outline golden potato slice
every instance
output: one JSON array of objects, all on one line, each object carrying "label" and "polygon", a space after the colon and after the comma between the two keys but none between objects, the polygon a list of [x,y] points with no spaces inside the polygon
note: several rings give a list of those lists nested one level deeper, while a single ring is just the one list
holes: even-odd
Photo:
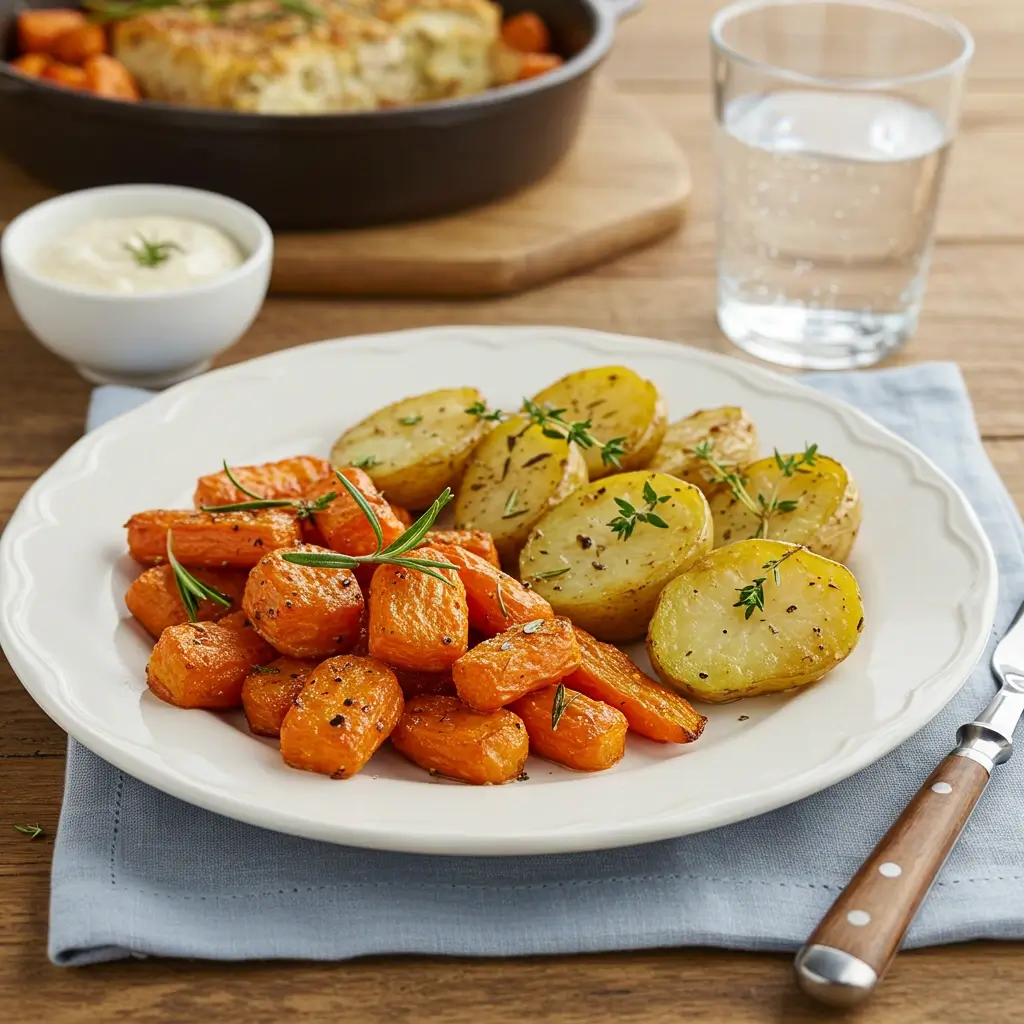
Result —
[{"label": "golden potato slice", "polygon": [[[767,519],[766,534],[768,538],[805,546],[815,553],[837,561],[845,561],[851,550],[861,523],[862,513],[858,489],[850,474],[841,463],[822,455],[815,455],[813,463],[787,472],[788,460],[801,458],[797,456],[771,456],[744,467],[745,489],[752,499],[760,505],[759,495],[767,504],[796,502],[796,506],[789,511],[776,511]],[[721,487],[710,499],[716,547],[757,537],[762,523],[761,517],[757,516],[726,487]]]},{"label": "golden potato slice", "polygon": [[[625,438],[625,454],[620,460],[620,470],[625,472],[645,467],[659,447],[667,425],[666,407],[656,386],[625,366],[607,366],[569,374],[535,395],[532,401],[552,409],[564,409],[563,418],[568,422],[591,420],[590,431],[598,441],[604,442],[621,437]],[[596,446],[583,451],[590,481],[620,471],[603,462],[600,448]]]},{"label": "golden potato slice", "polygon": [[[614,642],[643,636],[662,589],[668,582],[711,549],[711,519],[706,499],[698,488],[665,474],[635,471],[592,482],[576,491],[542,518],[533,529],[520,557],[520,578],[549,602],[557,615],[564,615],[599,639]],[[628,519],[619,501],[634,508],[642,516],[654,515],[665,527],[636,519],[628,536],[615,528]]]},{"label": "golden potato slice", "polygon": [[[818,680],[840,663],[854,650],[864,623],[864,611],[856,579],[845,567],[802,548],[776,541],[746,540],[715,550],[672,581],[663,590],[649,630],[647,645],[651,663],[662,680],[689,698],[714,703],[797,688]],[[777,562],[778,583],[771,564]]]},{"label": "golden potato slice", "polygon": [[426,508],[446,486],[455,486],[475,446],[488,429],[488,423],[466,412],[470,406],[484,401],[482,394],[474,388],[465,387],[436,391],[402,400],[385,407],[344,432],[336,441],[331,452],[331,462],[337,468],[356,466],[365,470],[378,488],[385,492],[389,501],[413,509]]},{"label": "golden potato slice", "polygon": [[661,444],[647,468],[675,476],[699,487],[709,499],[719,485],[714,483],[714,472],[705,461],[696,457],[693,450],[705,441],[711,445],[711,453],[721,464],[729,466],[745,465],[755,460],[760,452],[756,426],[741,407],[725,407],[700,410],[668,427]]},{"label": "golden potato slice", "polygon": [[587,481],[586,463],[578,447],[563,439],[544,436],[541,428],[520,417],[515,417],[496,427],[477,446],[461,480],[454,508],[456,528],[482,530],[491,534],[500,556],[505,564],[514,563],[533,525],[550,509]]}]

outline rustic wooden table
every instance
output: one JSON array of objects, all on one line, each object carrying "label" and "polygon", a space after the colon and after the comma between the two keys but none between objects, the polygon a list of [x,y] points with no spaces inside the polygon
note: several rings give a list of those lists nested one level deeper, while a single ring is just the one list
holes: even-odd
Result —
[{"label": "rustic wooden table", "polygon": [[[254,1024],[294,1016],[372,1021],[504,1024],[526,1018],[549,1022],[796,1022],[828,1019],[793,990],[789,957],[693,950],[505,961],[381,959],[336,965],[131,962],[77,970],[52,968],[45,955],[49,863],[61,796],[65,737],[35,706],[0,660],[0,1018],[49,1024],[98,1021],[175,1022],[197,1019]],[[270,301],[250,333],[225,357],[227,362],[326,337],[431,324],[462,323],[561,323],[676,340],[727,350],[714,325],[713,201],[706,29],[717,0],[647,0],[647,10],[623,26],[608,70],[622,90],[640,99],[687,146],[696,185],[688,224],[680,235],[594,271],[517,297],[488,302]],[[925,315],[918,335],[896,362],[936,359],[959,361],[971,391],[988,451],[1020,505],[1024,496],[1024,407],[1017,350],[1024,313],[1024,202],[1019,170],[1024,151],[1024,17],[1018,0],[932,0],[961,18],[974,33],[979,47],[944,199]],[[65,364],[42,350],[21,327],[5,294],[0,297],[0,522],[5,522],[26,487],[80,435],[90,387]],[[1024,944],[978,944],[903,954],[871,1006],[851,1016],[855,1021],[891,1024],[960,1020],[961,996],[971,990],[984,1000],[978,1018],[989,1024],[1019,1019],[1024,970]],[[45,827],[45,838],[31,842],[10,824],[29,821]]]}]

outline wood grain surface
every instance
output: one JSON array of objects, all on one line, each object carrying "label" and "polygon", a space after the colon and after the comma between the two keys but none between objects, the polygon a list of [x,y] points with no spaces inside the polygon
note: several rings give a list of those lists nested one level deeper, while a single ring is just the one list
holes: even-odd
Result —
[{"label": "wood grain surface", "polygon": [[[1024,943],[979,943],[900,954],[871,1004],[842,1018],[807,1003],[791,981],[791,957],[698,950],[496,961],[391,958],[332,965],[278,963],[237,965],[158,961],[125,963],[71,971],[50,966],[44,957],[49,864],[61,793],[65,737],[32,703],[4,664],[0,680],[0,1019],[45,1024],[101,1024],[120,1020],[150,1024],[202,1021],[250,1024],[288,1020],[457,1024],[517,1024],[525,1019],[562,1024],[813,1022],[839,1019],[865,1024],[953,1024],[964,1019],[965,1000],[978,993],[975,1019],[991,1024],[1020,1020],[1024,984]],[[325,337],[444,323],[561,323],[657,337],[728,351],[714,324],[714,191],[706,29],[717,0],[647,0],[647,9],[624,24],[605,71],[683,144],[691,162],[694,187],[685,229],[645,250],[519,296],[481,301],[271,300],[247,336],[222,359],[226,362]],[[1024,190],[1019,186],[1024,143],[1024,20],[1019,0],[933,0],[931,6],[955,12],[976,35],[977,55],[939,220],[939,238],[920,332],[893,364],[934,359],[958,360],[971,391],[987,449],[1019,506],[1024,505],[1024,404],[1021,400],[1024,305]],[[90,386],[30,339],[0,292],[0,523],[6,520],[26,486],[80,435]],[[9,825],[39,821],[47,835],[32,842]]]},{"label": "wood grain surface", "polygon": [[[454,216],[410,224],[346,232],[284,233],[276,236],[271,293],[299,295],[482,296],[514,293],[583,269],[667,235],[682,223],[691,184],[685,153],[657,117],[633,97],[620,95],[608,81],[596,79],[586,119],[570,155],[542,182],[503,201]],[[5,161],[0,161],[0,226],[31,205],[54,194]]]}]

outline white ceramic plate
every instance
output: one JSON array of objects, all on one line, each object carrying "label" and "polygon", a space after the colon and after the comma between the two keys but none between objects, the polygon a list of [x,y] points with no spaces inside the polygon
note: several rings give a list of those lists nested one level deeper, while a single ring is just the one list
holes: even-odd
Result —
[{"label": "white ceramic plate", "polygon": [[[83,438],[30,489],[0,541],[0,640],[16,672],[41,707],[74,737],[119,768],[186,801],[271,829],[352,845],[420,852],[463,854],[543,853],[602,848],[678,836],[751,817],[820,790],[879,758],[926,723],[956,692],[982,652],[993,619],[997,574],[991,549],[963,494],[920,453],[852,408],[755,366],[676,345],[568,329],[444,328],[325,342],[275,354],[187,381]],[[742,404],[757,422],[765,448],[798,449],[810,440],[851,467],[864,496],[864,525],[850,564],[861,583],[867,626],[855,653],[824,681],[800,693],[702,709],[711,719],[699,742],[685,746],[661,745],[631,736],[626,758],[613,769],[590,777],[531,758],[528,782],[480,788],[435,781],[385,748],[353,780],[337,782],[284,767],[274,744],[251,737],[241,716],[177,710],[148,694],[143,678],[150,642],[127,615],[121,598],[138,568],[126,557],[123,524],[132,512],[153,507],[188,507],[195,479],[227,458],[232,464],[262,461],[301,452],[325,453],[340,430],[390,400],[444,386],[476,384],[500,407],[508,408],[566,372],[613,362],[628,364],[662,387],[674,419],[705,405]]]}]

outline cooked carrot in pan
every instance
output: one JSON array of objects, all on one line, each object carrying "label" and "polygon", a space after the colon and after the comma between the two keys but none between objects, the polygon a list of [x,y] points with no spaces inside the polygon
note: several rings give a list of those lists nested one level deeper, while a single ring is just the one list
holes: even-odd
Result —
[{"label": "cooked carrot in pan", "polygon": [[42,72],[40,76],[43,80],[51,81],[67,88],[82,91],[87,90],[89,85],[87,74],[83,68],[65,64],[55,61],[51,61]]},{"label": "cooked carrot in pan", "polygon": [[408,701],[403,715],[391,737],[394,748],[410,761],[431,772],[479,785],[505,783],[521,776],[529,751],[529,744],[526,729],[517,715],[505,709],[484,713],[473,710],[452,696],[421,696]]},{"label": "cooked carrot in pan", "polygon": [[125,65],[113,57],[106,54],[96,54],[85,61],[83,69],[86,73],[90,91],[98,96],[126,101],[137,101],[141,99],[141,93],[138,84]]},{"label": "cooked carrot in pan", "polygon": [[469,551],[491,563],[495,567],[501,569],[500,561],[496,547],[491,534],[483,530],[472,530],[468,529],[460,530],[430,530],[426,535],[425,542],[431,546],[437,546],[441,544],[453,545]]},{"label": "cooked carrot in pan", "polygon": [[223,710],[240,707],[242,687],[253,666],[265,664],[274,658],[276,653],[249,625],[242,612],[236,612],[217,622],[190,622],[165,628],[153,649],[147,668],[147,683],[156,696],[179,707]]},{"label": "cooked carrot in pan", "polygon": [[542,18],[533,11],[525,11],[507,18],[502,24],[501,33],[502,41],[511,48],[525,54],[545,54],[551,49],[550,33]]},{"label": "cooked carrot in pan", "polygon": [[336,779],[348,778],[357,773],[392,732],[402,715],[404,700],[393,670],[375,658],[341,656],[326,660],[316,668],[286,714],[280,730],[281,752],[285,762],[293,767],[326,775]]},{"label": "cooked carrot in pan", "polygon": [[11,62],[11,66],[27,76],[34,77],[40,77],[52,61],[51,57],[42,53],[28,53]]},{"label": "cooked carrot in pan", "polygon": [[242,683],[241,700],[250,731],[258,735],[278,737],[285,716],[318,663],[313,660],[303,660],[283,656],[264,666],[256,666]]},{"label": "cooked carrot in pan", "polygon": [[488,711],[501,707],[532,691],[559,681],[580,667],[580,650],[569,619],[536,619],[522,626],[516,626],[479,644],[457,661],[452,668],[453,678],[460,699],[477,710]]},{"label": "cooked carrot in pan", "polygon": [[624,756],[628,722],[621,712],[566,686],[552,685],[526,695],[510,705],[509,709],[521,717],[526,727],[532,752],[573,769],[583,771],[600,771],[610,768]]},{"label": "cooked carrot in pan", "polygon": [[[189,618],[181,598],[173,569],[167,564],[149,568],[133,581],[125,595],[125,603],[129,611],[152,636],[159,637],[165,628],[186,622]],[[240,608],[247,577],[246,572],[230,570],[196,569],[193,574],[204,584],[215,589],[231,599],[231,606],[225,607],[212,600],[199,600],[196,618],[201,621],[217,620]]]},{"label": "cooked carrot in pan", "polygon": [[126,523],[129,551],[133,558],[146,565],[160,564],[166,561],[167,533],[172,530],[174,554],[182,564],[190,568],[252,568],[268,551],[300,544],[300,531],[295,513],[288,509],[267,509],[262,511],[217,513],[169,510],[152,510],[136,514]]},{"label": "cooked carrot in pan", "polygon": [[50,52],[56,60],[72,65],[82,65],[89,58],[106,51],[106,34],[100,25],[88,22],[62,33],[55,41]]},{"label": "cooked carrot in pan", "polygon": [[517,75],[517,80],[522,81],[545,74],[561,66],[563,62],[561,57],[553,54],[535,53],[523,54]]},{"label": "cooked carrot in pan", "polygon": [[[231,475],[246,490],[266,499],[300,498],[316,484],[329,478],[334,481],[332,468],[328,460],[312,456],[296,456],[287,459],[255,465],[231,467]],[[245,502],[251,498],[232,483],[225,470],[199,477],[193,500],[196,508]]]},{"label": "cooked carrot in pan", "polygon": [[565,685],[620,710],[634,732],[660,742],[688,743],[699,737],[707,721],[683,697],[647,676],[618,648],[598,641],[585,631],[574,628],[581,654],[581,667],[564,681]]},{"label": "cooked carrot in pan", "polygon": [[525,587],[517,580],[466,548],[442,543],[436,548],[446,560],[458,566],[459,576],[465,586],[471,627],[485,636],[494,636],[510,626],[527,622],[540,618],[553,618],[553,612],[547,600]]},{"label": "cooked carrot in pan", "polygon": [[248,575],[242,606],[257,632],[283,654],[298,658],[323,658],[340,653],[352,647],[358,639],[364,605],[363,596],[354,574],[349,570],[310,567],[289,562],[280,556],[286,552],[330,553],[328,549],[310,545],[299,545],[272,552],[264,556]]},{"label": "cooked carrot in pan", "polygon": [[[384,564],[379,566],[373,576],[370,591],[369,646],[371,654],[398,668],[417,671],[444,671],[467,652],[469,623],[465,589],[455,569],[439,569],[447,583],[414,569]],[[447,561],[440,552],[428,547],[414,550],[416,558],[438,562]]]},{"label": "cooked carrot in pan", "polygon": [[[375,551],[377,546],[376,536],[371,525],[355,500],[333,475],[306,491],[304,497],[311,502],[333,491],[338,495],[324,509],[315,514],[314,519],[329,547],[338,552],[353,555],[367,555]],[[340,471],[366,500],[377,516],[386,546],[395,540],[405,531],[405,527],[365,472],[355,467],[347,467]]]},{"label": "cooked carrot in pan", "polygon": [[52,54],[56,43],[64,34],[87,24],[85,16],[81,10],[54,8],[55,9],[25,10],[19,12],[17,19],[17,32],[19,49],[22,54],[32,54],[39,53]]}]

